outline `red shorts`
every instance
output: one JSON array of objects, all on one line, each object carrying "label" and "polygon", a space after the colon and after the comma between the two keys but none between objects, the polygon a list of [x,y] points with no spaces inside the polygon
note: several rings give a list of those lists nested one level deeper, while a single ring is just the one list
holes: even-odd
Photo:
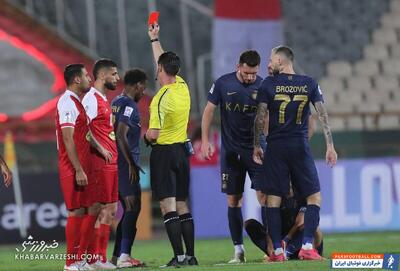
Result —
[{"label": "red shorts", "polygon": [[81,200],[84,196],[85,191],[85,187],[81,186],[78,186],[75,180],[75,175],[60,178],[60,184],[64,199],[67,211],[68,210],[78,209],[82,207],[82,203]]},{"label": "red shorts", "polygon": [[89,207],[95,203],[98,202],[97,199],[97,185],[96,180],[93,176],[93,174],[87,173],[88,180],[88,184],[85,188],[81,198],[81,205],[84,207]]},{"label": "red shorts", "polygon": [[96,186],[97,202],[104,203],[110,203],[119,201],[118,194],[118,171],[116,166],[114,167],[106,167],[97,171],[93,172],[93,177],[96,182]]}]

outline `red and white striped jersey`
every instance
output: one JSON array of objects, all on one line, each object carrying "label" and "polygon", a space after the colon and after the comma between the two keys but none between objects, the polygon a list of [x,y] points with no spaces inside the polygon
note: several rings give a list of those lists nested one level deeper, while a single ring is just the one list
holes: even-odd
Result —
[{"label": "red and white striped jersey", "polygon": [[[90,122],[89,126],[92,133],[96,140],[107,150],[111,152],[113,157],[111,163],[106,165],[117,165],[117,149],[115,136],[113,124],[113,118],[111,107],[107,100],[106,96],[104,95],[96,89],[92,87],[90,91],[83,97],[82,103],[85,109],[88,116]],[[97,151],[92,148],[91,151],[92,155],[91,159],[93,168],[94,170],[103,168],[106,164],[105,160]]]},{"label": "red and white striped jersey", "polygon": [[59,172],[60,178],[67,177],[75,174],[75,170],[71,162],[68,157],[66,148],[62,138],[62,129],[68,127],[74,128],[74,133],[73,137],[78,157],[82,167],[86,174],[88,174],[90,170],[90,144],[87,139],[87,135],[89,131],[88,120],[85,110],[77,94],[67,89],[64,94],[59,99],[57,103],[56,118],[56,124],[57,144],[59,163]]}]

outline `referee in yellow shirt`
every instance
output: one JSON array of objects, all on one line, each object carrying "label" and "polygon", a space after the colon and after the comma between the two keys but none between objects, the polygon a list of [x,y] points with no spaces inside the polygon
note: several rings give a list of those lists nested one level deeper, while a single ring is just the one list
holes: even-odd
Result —
[{"label": "referee in yellow shirt", "polygon": [[[175,256],[163,267],[189,265],[199,265],[194,255],[194,226],[193,219],[188,207],[187,201],[189,193],[190,170],[189,163],[189,157],[193,150],[187,138],[187,127],[189,119],[190,105],[190,95],[188,87],[185,81],[177,75],[180,69],[180,59],[174,52],[163,52],[158,36],[160,26],[156,23],[149,27],[149,35],[155,60],[157,64],[157,79],[162,87],[153,98],[150,107],[150,114],[149,129],[145,135],[145,140],[152,145],[150,160],[150,177],[153,196],[159,200],[166,230]],[[186,247],[186,253],[184,253],[182,242],[182,236]]]}]

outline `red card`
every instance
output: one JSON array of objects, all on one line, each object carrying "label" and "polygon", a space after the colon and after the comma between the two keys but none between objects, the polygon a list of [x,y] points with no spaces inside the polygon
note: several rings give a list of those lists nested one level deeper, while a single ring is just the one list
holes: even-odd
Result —
[{"label": "red card", "polygon": [[152,25],[156,22],[158,22],[158,18],[160,13],[157,11],[153,11],[155,12],[151,12],[149,16],[148,23],[148,25]]}]

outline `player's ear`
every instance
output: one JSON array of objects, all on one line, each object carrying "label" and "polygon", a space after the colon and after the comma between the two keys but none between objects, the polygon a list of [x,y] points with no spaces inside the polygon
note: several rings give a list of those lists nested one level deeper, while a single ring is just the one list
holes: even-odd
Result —
[{"label": "player's ear", "polygon": [[74,81],[74,83],[79,85],[80,84],[82,80],[80,76],[75,76]]},{"label": "player's ear", "polygon": [[240,64],[236,64],[236,70],[238,71],[240,67]]},{"label": "player's ear", "polygon": [[105,73],[104,69],[103,69],[99,71],[98,74],[98,78],[102,80],[106,79],[105,78]]}]

